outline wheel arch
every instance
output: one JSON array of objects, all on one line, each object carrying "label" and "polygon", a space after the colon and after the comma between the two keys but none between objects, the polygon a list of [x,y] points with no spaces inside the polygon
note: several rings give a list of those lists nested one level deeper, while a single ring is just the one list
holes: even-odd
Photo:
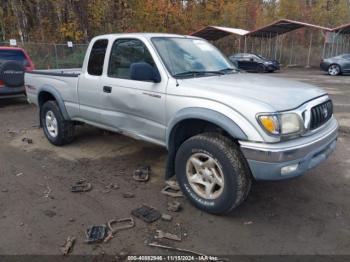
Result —
[{"label": "wheel arch", "polygon": [[234,140],[247,140],[247,136],[244,132],[233,120],[218,112],[210,109],[200,108],[186,108],[177,113],[168,126],[166,134],[166,144],[168,151],[168,155],[166,171],[166,177],[167,179],[173,176],[175,172],[174,169],[174,162],[177,150],[184,141],[190,137],[207,131],[213,131],[221,133],[229,137]]},{"label": "wheel arch", "polygon": [[59,109],[60,109],[65,120],[70,120],[70,118],[66,109],[63,98],[62,97],[58,91],[54,87],[47,85],[45,85],[40,88],[38,92],[38,105],[40,110],[42,106],[46,101],[53,100],[57,102]]}]

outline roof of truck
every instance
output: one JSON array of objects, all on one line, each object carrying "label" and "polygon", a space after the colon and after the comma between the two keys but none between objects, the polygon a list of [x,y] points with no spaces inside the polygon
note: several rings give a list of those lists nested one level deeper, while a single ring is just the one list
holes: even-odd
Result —
[{"label": "roof of truck", "polygon": [[95,38],[106,38],[124,36],[130,36],[130,37],[134,36],[138,36],[138,37],[142,36],[147,38],[158,37],[184,37],[195,38],[197,37],[186,35],[175,34],[163,33],[118,33],[114,34],[108,34],[96,36]]}]

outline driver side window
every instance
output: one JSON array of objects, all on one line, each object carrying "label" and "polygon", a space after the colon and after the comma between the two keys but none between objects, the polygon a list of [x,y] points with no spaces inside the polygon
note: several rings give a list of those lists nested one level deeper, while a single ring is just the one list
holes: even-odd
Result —
[{"label": "driver side window", "polygon": [[130,74],[130,68],[131,64],[136,63],[145,62],[149,64],[153,67],[156,67],[152,57],[147,48],[143,42],[137,39],[119,39],[114,42],[112,49],[109,62],[108,73],[109,77],[125,79],[131,79]]}]

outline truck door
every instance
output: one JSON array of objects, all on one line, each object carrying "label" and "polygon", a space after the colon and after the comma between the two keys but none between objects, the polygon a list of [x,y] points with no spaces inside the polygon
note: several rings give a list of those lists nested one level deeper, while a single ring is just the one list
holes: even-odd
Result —
[{"label": "truck door", "polygon": [[78,86],[78,94],[79,98],[80,114],[83,119],[89,121],[96,123],[101,123],[101,117],[102,93],[101,79],[103,71],[103,67],[107,49],[108,43],[108,39],[100,39],[95,42],[92,47],[90,51],[90,56],[88,60],[87,68],[83,70],[84,74],[80,75]]},{"label": "truck door", "polygon": [[167,78],[163,77],[160,83],[156,83],[148,81],[138,81],[130,79],[130,65],[134,63],[143,62],[148,63],[157,70],[157,66],[151,54],[150,50],[141,39],[131,38],[119,38],[113,44],[111,48],[107,74],[103,76],[102,80],[104,91],[102,101],[104,108],[102,112],[102,117],[104,124],[120,130],[127,132],[131,135],[141,136],[154,142],[164,141],[165,133],[165,107]]}]

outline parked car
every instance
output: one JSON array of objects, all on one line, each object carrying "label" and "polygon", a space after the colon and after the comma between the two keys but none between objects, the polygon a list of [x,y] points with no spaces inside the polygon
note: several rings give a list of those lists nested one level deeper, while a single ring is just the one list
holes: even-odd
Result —
[{"label": "parked car", "polygon": [[278,61],[276,60],[270,60],[261,56],[256,54],[242,53],[238,53],[229,57],[230,60],[240,69],[248,71],[263,72],[273,72],[277,70],[280,70],[280,65]]},{"label": "parked car", "polygon": [[8,96],[12,95],[25,94],[24,79],[24,75],[25,71],[31,71],[35,68],[33,63],[29,56],[24,49],[15,47],[0,47],[0,96]]},{"label": "parked car", "polygon": [[343,54],[331,58],[323,59],[322,59],[320,64],[320,68],[325,71],[328,72],[329,75],[334,76],[344,73],[350,73],[350,54]]},{"label": "parked car", "polygon": [[40,121],[45,135],[52,144],[59,146],[73,142],[75,123],[84,122],[105,129],[121,133],[166,147],[168,152],[166,180],[175,175],[183,192],[194,205],[202,210],[216,214],[228,213],[241,204],[249,194],[252,180],[279,180],[299,176],[324,161],[336,147],[338,123],[333,116],[332,102],[326,92],[311,85],[268,76],[241,74],[235,69],[230,61],[208,42],[197,37],[163,34],[130,34],[101,35],[93,39],[88,48],[82,69],[32,71],[25,74],[28,101],[39,106]]}]

